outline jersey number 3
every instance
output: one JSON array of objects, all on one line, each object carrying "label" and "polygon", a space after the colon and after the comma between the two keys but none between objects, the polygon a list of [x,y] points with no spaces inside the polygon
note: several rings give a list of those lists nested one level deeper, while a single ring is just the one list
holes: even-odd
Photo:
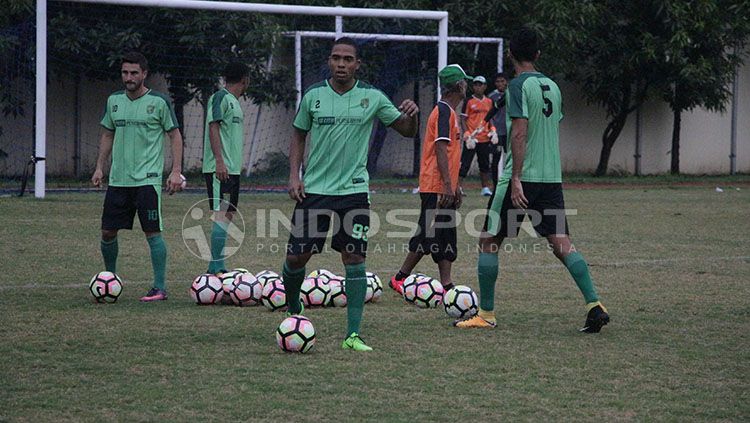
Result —
[{"label": "jersey number 3", "polygon": [[546,92],[550,91],[550,87],[547,85],[540,85],[542,91],[542,95],[545,106],[544,110],[541,112],[546,116],[544,117],[549,117],[552,115],[553,111],[553,105],[550,99],[549,99],[545,96],[545,92]]}]

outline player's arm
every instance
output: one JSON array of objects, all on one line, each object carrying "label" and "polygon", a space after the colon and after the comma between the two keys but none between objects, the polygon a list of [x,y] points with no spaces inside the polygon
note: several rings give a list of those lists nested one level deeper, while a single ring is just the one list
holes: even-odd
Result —
[{"label": "player's arm", "polygon": [[444,139],[438,139],[435,143],[437,164],[443,187],[443,192],[439,200],[439,207],[444,208],[454,205],[456,192],[451,184],[448,161],[447,145],[449,141]]},{"label": "player's arm", "polygon": [[114,131],[104,127],[103,126],[100,138],[99,147],[99,151],[96,164],[96,168],[91,179],[93,185],[99,187],[101,184],[103,177],[103,168],[111,153],[114,139]]},{"label": "player's arm", "polygon": [[289,186],[288,191],[290,198],[300,203],[305,197],[304,184],[300,177],[300,173],[305,147],[307,132],[295,127],[293,130],[292,139],[290,144],[289,155],[290,172],[289,179]]},{"label": "player's arm", "polygon": [[182,167],[183,145],[183,140],[179,128],[176,127],[167,132],[167,133],[171,141],[172,158],[173,160],[171,172],[167,181],[168,189],[170,193],[181,191],[182,187]]},{"label": "player's arm", "polygon": [[521,208],[527,208],[528,202],[524,194],[522,185],[521,178],[525,156],[525,150],[527,139],[528,119],[524,118],[513,118],[511,129],[511,149],[513,157],[511,183],[511,199],[514,207]]},{"label": "player's arm", "polygon": [[459,116],[460,136],[463,143],[464,139],[464,134],[467,130],[467,123],[466,121],[468,117],[466,110],[467,110],[467,106],[469,99],[464,99]]},{"label": "player's arm", "polygon": [[398,108],[401,113],[401,115],[389,126],[405,137],[412,137],[417,134],[418,124],[418,118],[419,108],[413,100],[405,99]]},{"label": "player's arm", "polygon": [[217,179],[221,181],[228,181],[228,171],[225,164],[222,152],[221,146],[220,121],[209,122],[209,136],[210,146],[215,159],[216,169],[215,171]]}]

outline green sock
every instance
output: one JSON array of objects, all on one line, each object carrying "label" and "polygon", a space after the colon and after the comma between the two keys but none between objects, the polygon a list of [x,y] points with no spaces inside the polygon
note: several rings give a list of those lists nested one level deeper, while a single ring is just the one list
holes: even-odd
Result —
[{"label": "green sock", "polygon": [[485,311],[494,311],[495,286],[499,269],[498,254],[480,252],[477,267],[477,271],[480,290],[480,308]]},{"label": "green sock", "polygon": [[366,267],[364,261],[363,263],[345,266],[346,271],[345,292],[347,299],[347,320],[348,324],[347,333],[347,337],[353,333],[359,333],[365,301],[367,281],[366,280]]},{"label": "green sock", "polygon": [[152,265],[154,274],[154,287],[165,291],[165,279],[167,256],[167,250],[165,242],[161,234],[158,234],[147,238],[148,243],[150,248]]},{"label": "green sock", "polygon": [[107,241],[102,239],[100,245],[102,255],[104,260],[105,268],[108,272],[116,273],[116,264],[118,253],[118,241],[117,236],[111,240]]},{"label": "green sock", "polygon": [[590,275],[588,265],[581,254],[577,252],[574,252],[564,257],[564,263],[582,293],[587,304],[598,301],[598,297]]},{"label": "green sock", "polygon": [[302,305],[300,299],[300,289],[306,274],[305,271],[305,267],[298,269],[291,269],[285,261],[283,268],[283,283],[285,288],[288,310],[291,313],[300,313],[302,309]]},{"label": "green sock", "polygon": [[210,249],[211,253],[211,261],[209,265],[208,273],[214,273],[214,274],[226,269],[223,254],[227,236],[227,232],[226,229],[228,225],[223,222],[214,222],[211,235],[211,245]]}]

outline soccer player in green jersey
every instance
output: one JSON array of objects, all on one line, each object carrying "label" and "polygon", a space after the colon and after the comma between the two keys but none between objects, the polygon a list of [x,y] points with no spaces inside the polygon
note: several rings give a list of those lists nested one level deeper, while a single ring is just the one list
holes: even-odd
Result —
[{"label": "soccer player in green jersey", "polygon": [[[244,114],[238,99],[247,90],[249,83],[249,68],[240,62],[232,62],[227,65],[224,72],[225,86],[209,98],[207,114],[205,123],[203,171],[207,187],[210,206],[214,212],[210,251],[212,256],[207,273],[218,274],[226,271],[223,252],[227,236],[227,228],[232,219],[238,203],[244,141]],[[229,195],[229,203],[222,202],[224,193]]]},{"label": "soccer player in green jersey", "polygon": [[121,61],[121,76],[126,90],[115,92],[109,96],[101,123],[102,131],[96,168],[91,180],[95,186],[101,186],[104,176],[103,168],[111,153],[112,158],[108,186],[103,205],[101,250],[107,271],[115,272],[118,252],[117,234],[120,229],[131,229],[136,212],[150,248],[154,279],[154,285],[141,300],[145,302],[167,300],[165,281],[167,249],[162,237],[161,196],[162,174],[164,166],[164,144],[165,132],[170,137],[173,162],[171,172],[167,180],[167,187],[170,194],[181,190],[183,179],[181,174],[182,140],[175,115],[168,97],[146,87],[144,81],[148,74],[148,62],[141,53],[132,52],[124,55]]},{"label": "soccer player in green jersey", "polygon": [[[419,108],[412,100],[404,100],[397,109],[380,90],[354,77],[361,64],[355,42],[348,38],[340,38],[334,42],[328,61],[331,77],[309,87],[303,97],[293,124],[294,128],[290,149],[289,196],[297,202],[292,220],[292,229],[287,247],[283,275],[289,314],[300,314],[303,308],[299,300],[300,287],[305,275],[305,266],[313,254],[319,253],[324,246],[332,215],[336,216],[331,247],[340,253],[346,271],[345,290],[347,297],[347,310],[348,326],[342,348],[358,351],[371,351],[359,335],[366,288],[365,262],[369,225],[369,179],[366,167],[370,135],[376,118],[406,137],[413,137],[417,132]],[[299,176],[308,132],[310,136],[309,154],[303,179]]]},{"label": "soccer player in green jersey", "polygon": [[511,135],[511,143],[504,171],[499,180],[480,239],[480,254],[477,267],[480,290],[480,310],[477,316],[464,320],[455,322],[455,326],[465,328],[494,328],[496,324],[494,309],[494,293],[498,270],[498,252],[504,239],[516,236],[524,215],[528,214],[536,232],[547,239],[555,255],[567,268],[584,297],[588,312],[582,332],[597,333],[609,322],[609,315],[599,299],[590,275],[588,265],[581,254],[572,245],[565,216],[559,152],[559,122],[563,116],[560,90],[555,82],[535,69],[535,63],[540,54],[537,32],[525,27],[513,35],[510,42],[510,54],[517,76],[511,81],[506,94],[507,126]]}]

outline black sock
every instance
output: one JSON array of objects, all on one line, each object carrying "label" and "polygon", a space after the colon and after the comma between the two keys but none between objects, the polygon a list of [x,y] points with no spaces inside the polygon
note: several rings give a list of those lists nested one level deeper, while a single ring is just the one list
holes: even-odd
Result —
[{"label": "black sock", "polygon": [[395,277],[398,280],[402,280],[409,276],[409,275],[404,273],[400,270],[399,270]]},{"label": "black sock", "polygon": [[450,283],[446,285],[443,285],[443,287],[446,292],[451,289],[454,288],[454,284],[452,283]]}]

